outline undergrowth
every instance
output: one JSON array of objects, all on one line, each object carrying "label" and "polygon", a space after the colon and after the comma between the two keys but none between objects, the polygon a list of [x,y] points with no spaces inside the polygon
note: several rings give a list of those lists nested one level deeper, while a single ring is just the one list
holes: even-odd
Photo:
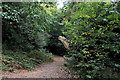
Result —
[{"label": "undergrowth", "polygon": [[41,49],[38,51],[24,52],[20,51],[16,51],[8,50],[4,49],[2,55],[1,62],[2,60],[2,71],[8,71],[12,72],[17,69],[17,70],[20,69],[32,70],[32,69],[41,64],[44,62],[52,62],[54,60],[52,54],[53,53],[46,52],[46,50],[45,49]]}]

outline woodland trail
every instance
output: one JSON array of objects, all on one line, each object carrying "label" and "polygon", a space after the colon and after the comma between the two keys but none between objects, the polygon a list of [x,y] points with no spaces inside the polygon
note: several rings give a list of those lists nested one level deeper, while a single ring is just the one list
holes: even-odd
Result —
[{"label": "woodland trail", "polygon": [[16,71],[12,73],[8,72],[9,73],[2,73],[2,77],[7,78],[5,77],[10,78],[70,78],[70,74],[69,74],[63,70],[62,65],[63,67],[64,62],[65,62],[63,57],[58,56],[54,56],[55,61],[54,62],[41,64],[39,67],[35,68],[35,70],[31,71],[26,71],[24,70],[20,71]]}]

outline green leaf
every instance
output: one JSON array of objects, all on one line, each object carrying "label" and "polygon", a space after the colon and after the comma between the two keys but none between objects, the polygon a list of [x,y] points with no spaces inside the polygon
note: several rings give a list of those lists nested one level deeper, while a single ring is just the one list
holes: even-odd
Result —
[{"label": "green leaf", "polygon": [[104,11],[103,9],[101,12],[102,15],[105,15],[106,13],[105,9]]},{"label": "green leaf", "polygon": [[76,66],[82,66],[83,64],[84,63],[80,63]]},{"label": "green leaf", "polygon": [[88,78],[92,78],[92,76],[88,75],[85,76]]}]

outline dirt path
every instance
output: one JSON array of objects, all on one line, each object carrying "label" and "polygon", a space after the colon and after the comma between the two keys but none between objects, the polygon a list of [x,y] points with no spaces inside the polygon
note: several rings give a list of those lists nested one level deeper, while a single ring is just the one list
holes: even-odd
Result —
[{"label": "dirt path", "polygon": [[10,73],[3,73],[2,75],[3,77],[12,78],[68,78],[71,76],[69,74],[62,69],[62,67],[64,63],[65,62],[63,57],[57,56],[53,57],[55,58],[55,61],[51,63],[47,63],[43,64],[34,70],[32,71],[27,72],[29,71],[23,71],[19,72],[18,70],[18,72]]}]

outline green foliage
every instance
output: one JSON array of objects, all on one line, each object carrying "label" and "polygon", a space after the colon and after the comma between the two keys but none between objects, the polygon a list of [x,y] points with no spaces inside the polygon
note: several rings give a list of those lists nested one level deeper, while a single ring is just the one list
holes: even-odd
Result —
[{"label": "green foliage", "polygon": [[54,54],[62,56],[62,55],[66,54],[66,50],[63,45],[58,39],[59,36],[62,35],[63,35],[61,31],[61,30],[64,26],[59,23],[57,22],[59,21],[54,21],[54,24],[53,22],[52,26],[49,27],[51,28],[50,31],[47,32],[52,36],[49,38],[48,46],[46,46],[47,49]]},{"label": "green foliage", "polygon": [[[62,35],[61,29],[63,26],[64,25],[60,23],[58,18],[57,17],[59,16],[60,12],[57,15],[58,11],[56,10],[55,3],[36,3],[38,2],[32,3],[17,3],[13,2],[15,3],[3,3],[3,7],[2,5],[3,10],[2,17],[3,17],[2,22],[3,20],[3,25],[1,26],[4,26],[3,31],[3,44],[4,44],[10,48],[13,49],[22,49],[23,51],[27,51],[36,50],[40,48],[46,48],[51,52],[55,54],[59,54],[64,53],[65,50],[62,44],[62,43],[59,42],[57,38],[60,35]],[[53,47],[57,49],[55,49],[53,51]]]},{"label": "green foliage", "polygon": [[[45,13],[45,11],[40,9],[44,8],[41,5],[40,7],[40,3],[3,3],[3,11],[2,15],[3,19],[2,18],[3,23],[2,26],[4,26],[3,29],[3,44],[4,44],[10,48],[13,49],[20,49],[24,51],[36,50],[43,47],[47,45],[47,43],[49,36],[47,33],[41,31],[43,31],[43,22],[40,21],[44,21]],[[34,7],[30,7],[33,5],[37,5],[35,7]],[[34,8],[36,7],[37,8],[34,12]],[[40,17],[35,17],[38,16]],[[44,18],[41,18],[42,17]]]},{"label": "green foliage", "polygon": [[[116,3],[108,3],[110,2],[105,3],[101,2],[103,3],[96,2],[98,3],[90,3],[84,2],[86,3],[77,3],[73,5],[72,9],[68,9],[65,13],[69,12],[72,13],[68,16],[65,16],[65,18],[63,18],[63,23],[65,23],[65,27],[63,31],[64,35],[66,35],[69,40],[71,51],[68,53],[70,54],[72,59],[68,60],[68,69],[73,73],[80,76],[78,77],[81,78],[117,78],[119,77],[120,63],[120,39],[120,17],[119,13],[116,13],[117,9],[116,8]],[[68,8],[71,7],[71,6],[68,6]],[[71,5],[73,3],[69,4]]]},{"label": "green foliage", "polygon": [[3,68],[4,72],[6,70],[12,71],[15,69],[22,68],[27,69],[31,69],[35,67],[35,65],[41,64],[42,62],[51,61],[53,60],[52,54],[48,52],[48,50],[56,54],[62,54],[66,53],[66,51],[63,45],[59,40],[58,42],[58,36],[63,35],[67,38],[70,45],[71,50],[68,52],[70,59],[68,57],[67,61],[68,61],[67,65],[66,65],[69,70],[76,75],[78,75],[78,78],[119,78],[120,66],[120,31],[120,18],[119,3],[105,2],[92,2],[90,3],[86,2],[82,3],[75,2],[67,4],[61,11],[57,11],[56,6],[55,8],[56,3],[52,3],[52,2],[45,3],[41,2],[42,3],[35,2],[33,3],[29,2],[27,3],[3,3],[2,8],[3,8],[2,17],[3,26],[2,30],[3,44],[3,48],[4,48],[2,61],[4,66]]},{"label": "green foliage", "polygon": [[[3,70],[6,70],[13,71],[13,69],[30,69],[34,68],[36,64],[41,64],[42,62],[51,61],[53,60],[52,55],[52,54],[47,51],[49,50],[43,49],[43,48],[48,45],[49,37],[51,36],[45,31],[48,31],[49,27],[50,19],[49,21],[50,15],[50,13],[46,13],[46,8],[40,4],[45,4],[43,3],[36,3],[38,2],[32,3],[30,2],[26,3],[6,2],[7,3],[3,3],[2,8],[3,9],[2,16],[2,37],[3,41],[2,42],[4,50],[3,53],[3,57],[7,57],[4,59],[3,58],[3,63],[4,65]],[[14,58],[12,59],[14,60],[9,60],[10,57]],[[14,65],[18,65],[18,67],[16,66]],[[47,6],[49,4],[48,2]],[[9,62],[11,63],[8,63]]]},{"label": "green foliage", "polygon": [[62,15],[60,11],[58,10],[57,9],[55,4],[54,6],[46,8],[45,8],[47,13],[50,13],[49,19],[48,23],[49,21],[48,26],[49,24],[49,29],[47,31],[48,34],[50,34],[50,39],[49,37],[48,45],[44,47],[54,54],[62,56],[65,54],[66,54],[66,50],[63,45],[58,39],[59,36],[62,35],[63,35],[61,30],[64,26],[63,23],[60,22],[60,21],[62,17]]},{"label": "green foliage", "polygon": [[4,71],[10,71],[11,72],[15,70],[16,69],[25,69],[30,70],[34,68],[35,68],[35,66],[39,65],[44,62],[49,62],[53,61],[53,58],[52,53],[47,52],[47,54],[45,50],[46,49],[41,49],[38,51],[39,50],[35,51],[32,51],[28,53],[29,52],[15,51],[4,49],[3,52],[4,55],[2,55],[2,60],[1,58],[3,68],[1,69]]}]

